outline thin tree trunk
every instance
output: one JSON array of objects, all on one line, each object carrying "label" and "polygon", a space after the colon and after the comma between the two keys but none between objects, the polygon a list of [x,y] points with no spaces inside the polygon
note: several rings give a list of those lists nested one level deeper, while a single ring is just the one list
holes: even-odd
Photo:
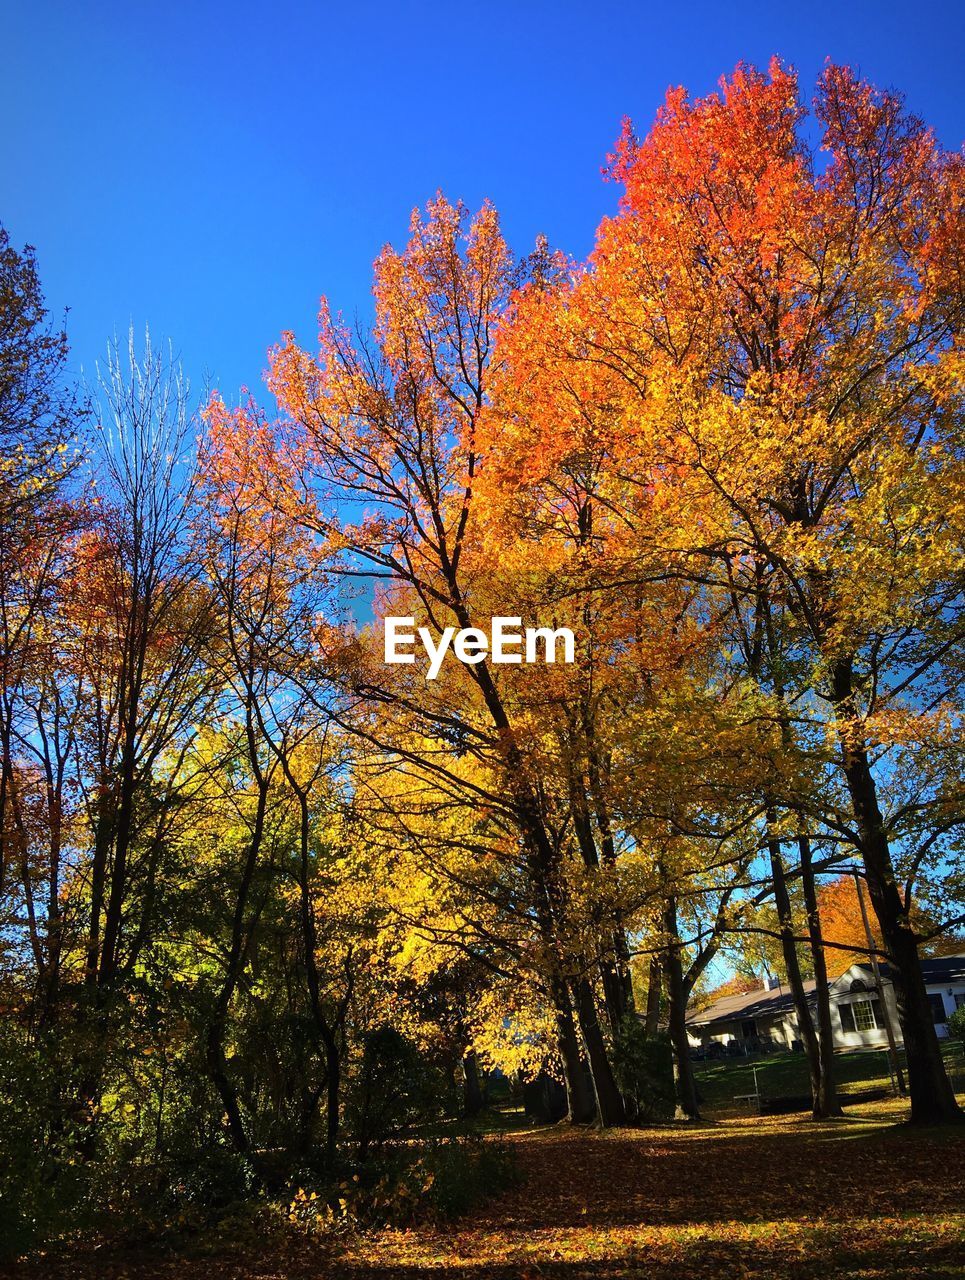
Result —
[{"label": "thin tree trunk", "polygon": [[828,1118],[841,1115],[842,1111],[837,1094],[834,1066],[834,1047],[827,965],[812,862],[810,839],[802,827],[799,831],[798,838],[802,885],[815,980],[818,1057],[819,1061],[818,1090],[813,1109],[815,1118]]},{"label": "thin tree trunk", "polygon": [[700,1120],[700,1110],[686,1024],[688,996],[683,977],[675,895],[668,894],[664,901],[663,921],[667,942],[663,969],[666,981],[668,1001],[668,1028],[673,1051],[675,1088],[677,1102],[676,1119]]},{"label": "thin tree trunk", "polygon": [[232,931],[225,973],[206,1032],[206,1061],[209,1074],[223,1105],[229,1134],[236,1149],[243,1154],[248,1153],[250,1145],[238,1104],[237,1092],[228,1072],[224,1049],[229,1008],[242,970],[250,926],[246,928],[245,919],[254,874],[263,841],[269,782],[258,766],[250,708],[246,728],[251,763],[256,775],[258,794],[255,814],[232,919]]},{"label": "thin tree trunk", "polygon": [[797,1017],[798,1027],[808,1066],[813,1112],[818,1116],[820,1107],[821,1073],[818,1041],[805,989],[795,942],[795,930],[780,841],[776,834],[777,815],[769,806],[766,813],[767,843],[769,852],[775,903],[778,914],[780,935],[785,968]]},{"label": "thin tree trunk", "polygon": [[[599,969],[608,1023],[614,1036],[618,1034],[624,1019],[633,1007],[632,983],[630,978],[629,949],[622,920],[617,912],[609,926],[603,916],[598,914],[593,918],[602,938],[610,928],[608,944],[601,947]],[[582,774],[572,773],[570,777],[570,806],[574,830],[585,866],[599,873],[601,865],[612,868],[614,860],[613,841],[599,783],[599,770],[590,762],[590,791],[594,798],[602,848],[602,861],[596,842]],[[588,725],[588,715],[584,712],[584,726]]]},{"label": "thin tree trunk", "polygon": [[311,896],[310,873],[310,818],[307,792],[297,784],[286,755],[276,747],[277,753],[288,781],[295,792],[299,805],[300,820],[299,871],[300,910],[305,969],[310,1006],[324,1051],[326,1068],[326,1148],[329,1159],[334,1159],[340,1125],[341,1054],[338,1039],[338,1028],[327,1017],[322,1005],[321,988],[317,959],[317,933]]}]

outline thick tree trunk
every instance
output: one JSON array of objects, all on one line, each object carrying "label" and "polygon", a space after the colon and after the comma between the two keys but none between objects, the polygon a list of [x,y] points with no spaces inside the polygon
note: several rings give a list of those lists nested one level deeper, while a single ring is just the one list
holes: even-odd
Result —
[{"label": "thick tree trunk", "polygon": [[586,1050],[595,1094],[597,1120],[604,1128],[625,1123],[626,1115],[623,1099],[615,1080],[606,1045],[599,1023],[593,991],[588,979],[581,977],[574,982],[575,1000],[581,1033]]},{"label": "thick tree trunk", "polygon": [[650,961],[649,968],[647,994],[647,1002],[645,1016],[645,1030],[648,1037],[654,1036],[659,1029],[661,1009],[661,1000],[663,976],[661,961],[657,956],[653,956]]},{"label": "thick tree trunk", "polygon": [[810,839],[802,828],[798,836],[803,895],[807,914],[808,930],[816,987],[817,1036],[819,1065],[818,1090],[814,1107],[815,1118],[827,1118],[841,1115],[842,1111],[837,1095],[834,1067],[834,1047],[827,965],[812,862]]},{"label": "thick tree trunk", "polygon": [[482,1110],[484,1102],[477,1059],[474,1051],[470,1049],[464,1056],[462,1062],[464,1082],[463,1087],[463,1112],[465,1116],[470,1117],[477,1115]]},{"label": "thick tree trunk", "polygon": [[563,1070],[567,1102],[567,1121],[576,1124],[591,1124],[596,1116],[596,1102],[581,1055],[568,991],[562,979],[554,976],[550,981],[550,993],[557,1022],[557,1043]]},{"label": "thick tree trunk", "polygon": [[633,999],[629,976],[629,963],[624,961],[623,954],[628,951],[625,935],[620,928],[613,933],[612,950],[601,959],[600,970],[606,1012],[611,1031],[615,1037],[619,1032],[624,1020],[633,1010]]},{"label": "thick tree trunk", "polygon": [[852,666],[848,659],[833,664],[832,675],[842,762],[858,832],[868,888],[889,959],[890,974],[894,988],[905,1046],[912,1123],[920,1125],[963,1121],[963,1114],[957,1103],[946,1072],[923,977],[917,941],[896,878],[866,746],[854,730],[855,710]]},{"label": "thick tree trunk", "polygon": [[688,995],[683,976],[678,929],[676,898],[668,894],[664,906],[664,928],[668,941],[663,967],[668,997],[668,1028],[673,1052],[675,1085],[678,1119],[697,1120],[701,1118],[686,1023]]}]

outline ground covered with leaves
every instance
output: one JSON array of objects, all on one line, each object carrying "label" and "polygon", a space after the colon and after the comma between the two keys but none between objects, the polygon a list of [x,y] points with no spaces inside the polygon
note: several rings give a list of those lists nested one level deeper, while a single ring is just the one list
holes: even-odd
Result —
[{"label": "ground covered with leaves", "polygon": [[514,1183],[458,1221],[376,1231],[270,1226],[264,1221],[236,1218],[208,1237],[173,1251],[110,1243],[78,1244],[67,1253],[37,1258],[11,1273],[29,1280],[201,1280],[395,1280],[434,1275],[480,1280],[639,1276],[683,1280],[687,1277],[945,1277],[965,1275],[965,1135],[949,1130],[916,1132],[902,1125],[897,1102],[851,1108],[845,1121],[818,1124],[799,1117],[763,1120],[749,1117],[688,1129],[669,1127],[642,1131],[576,1132],[557,1127],[507,1135],[516,1166]]}]

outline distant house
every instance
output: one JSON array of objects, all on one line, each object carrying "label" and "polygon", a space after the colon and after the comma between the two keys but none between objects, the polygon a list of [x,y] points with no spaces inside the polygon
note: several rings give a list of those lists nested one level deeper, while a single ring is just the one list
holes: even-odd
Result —
[{"label": "distant house", "polygon": [[[705,1008],[691,1013],[687,1021],[691,1045],[696,1049],[708,1049],[718,1045],[731,1052],[753,1052],[764,1048],[787,1049],[800,1047],[800,1034],[792,997],[788,987],[770,979],[763,989],[721,998]],[[884,1047],[888,1043],[884,1018],[870,963],[855,963],[829,984],[834,1047],[841,1050]],[[948,1036],[947,1019],[954,1010],[965,1003],[965,952],[956,955],[922,960],[922,967],[937,1033],[941,1037]],[[880,965],[882,989],[898,1044],[902,1039],[893,989],[886,965]],[[812,1014],[815,1020],[815,982],[805,982]]]}]

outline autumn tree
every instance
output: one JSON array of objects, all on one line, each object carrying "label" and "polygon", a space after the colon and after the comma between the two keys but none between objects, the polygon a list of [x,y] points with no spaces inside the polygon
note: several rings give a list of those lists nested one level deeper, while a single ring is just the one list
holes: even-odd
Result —
[{"label": "autumn tree", "polygon": [[[436,635],[449,624],[466,629],[500,590],[487,566],[472,494],[481,460],[475,433],[485,401],[495,323],[513,282],[512,265],[492,210],[486,207],[470,225],[466,212],[439,199],[431,205],[428,220],[414,216],[411,241],[402,255],[386,249],[376,266],[377,324],[374,345],[357,347],[346,330],[323,309],[318,360],[304,354],[290,338],[273,356],[270,383],[288,416],[275,435],[279,461],[273,481],[289,515],[314,533],[329,572],[378,575],[388,580],[384,601],[415,609]],[[566,954],[568,888],[566,882],[567,853],[553,828],[542,781],[525,759],[529,743],[506,690],[487,661],[465,667],[458,711],[409,679],[387,692],[387,674],[357,693],[409,715],[407,753],[423,768],[427,756],[418,733],[450,740],[455,733],[487,754],[486,793],[515,829],[527,887],[527,908],[537,932],[547,996],[556,1013],[575,1117],[584,1118],[597,1105],[608,1120],[621,1110],[585,966],[595,960]],[[579,1037],[595,1061],[596,1103],[586,1098]],[[397,752],[403,744],[374,727],[365,731]],[[456,778],[438,756],[431,765],[448,783]],[[256,428],[239,415],[236,430],[250,433]],[[361,502],[369,505],[361,521],[352,512]]]},{"label": "autumn tree", "polygon": [[[827,829],[859,851],[895,976],[905,1035],[916,1121],[957,1115],[930,1018],[909,911],[921,867],[938,864],[959,820],[958,785],[948,768],[960,677],[960,354],[960,160],[944,153],[895,95],[877,92],[843,68],[828,67],[820,82],[814,111],[827,161],[806,141],[795,76],[775,62],[768,75],[742,66],[718,93],[692,103],[682,89],[671,92],[649,135],[640,143],[627,128],[611,170],[626,186],[619,213],[603,224],[589,267],[545,298],[525,303],[527,342],[554,351],[554,373],[538,385],[547,411],[512,414],[507,467],[528,474],[593,447],[611,459],[604,495],[624,521],[627,577],[641,560],[699,583],[720,610],[732,595],[752,600],[764,584],[792,634],[782,648],[807,666],[806,706],[836,743],[832,771],[818,795],[781,793],[780,806],[801,814],[809,837]],[[770,757],[780,756],[781,715],[772,654],[761,692],[772,700]],[[520,361],[515,385],[532,403],[537,394],[527,374],[540,363]]]},{"label": "autumn tree", "polygon": [[[131,971],[150,926],[152,868],[161,849],[150,839],[152,808],[150,793],[154,769],[163,755],[186,741],[211,685],[201,659],[211,614],[190,535],[190,514],[196,483],[192,433],[198,428],[181,368],[146,341],[139,356],[131,330],[126,349],[112,342],[100,386],[96,473],[89,498],[92,512],[90,527],[77,543],[70,593],[63,606],[77,639],[65,649],[77,661],[84,692],[94,713],[84,721],[79,751],[85,767],[85,799],[92,843],[86,972],[89,985],[106,992],[121,973]],[[135,911],[130,896],[136,874],[144,892]]]},{"label": "autumn tree", "polygon": [[34,660],[40,611],[51,593],[64,543],[76,520],[66,500],[65,484],[80,455],[74,441],[85,412],[83,402],[70,385],[65,371],[68,352],[66,332],[50,323],[39,279],[34,252],[29,246],[19,253],[0,225],[0,895],[4,890],[11,857],[25,860],[24,825],[15,779],[16,733],[24,718],[22,689]]}]

